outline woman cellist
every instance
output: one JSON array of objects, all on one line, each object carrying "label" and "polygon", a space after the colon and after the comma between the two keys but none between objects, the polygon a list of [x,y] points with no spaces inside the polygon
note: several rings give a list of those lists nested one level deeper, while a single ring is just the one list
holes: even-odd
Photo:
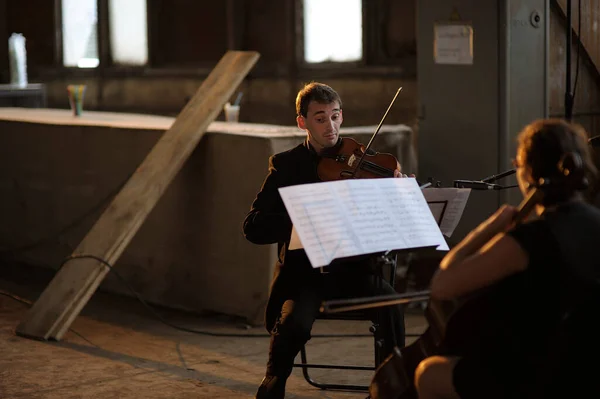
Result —
[{"label": "woman cellist", "polygon": [[598,366],[588,369],[583,366],[585,360],[595,361],[594,356],[599,353],[594,323],[580,327],[597,312],[600,278],[600,211],[586,202],[583,194],[587,186],[587,180],[596,177],[585,130],[564,120],[538,120],[525,127],[519,136],[515,165],[519,187],[525,196],[536,189],[537,202],[532,220],[515,224],[516,208],[505,205],[472,232],[446,255],[431,282],[431,298],[451,300],[494,287],[485,339],[474,342],[471,348],[456,356],[430,356],[420,363],[414,376],[419,398],[500,398],[585,397],[600,397],[597,376]]}]

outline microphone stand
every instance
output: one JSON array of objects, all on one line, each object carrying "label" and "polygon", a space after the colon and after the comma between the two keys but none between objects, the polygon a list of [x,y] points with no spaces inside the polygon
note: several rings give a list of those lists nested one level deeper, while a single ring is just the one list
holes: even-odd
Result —
[{"label": "microphone stand", "polygon": [[493,182],[516,173],[516,169],[511,169],[504,172],[494,175],[489,176],[481,180],[471,181],[473,180],[454,180],[454,187],[459,188],[469,188],[475,190],[500,190],[517,187],[516,185],[512,186],[504,186],[491,183]]},{"label": "microphone stand", "polygon": [[494,175],[492,175],[481,180],[482,182],[491,183],[504,177],[506,177],[516,173],[516,169],[511,169],[504,172]]},{"label": "microphone stand", "polygon": [[[324,301],[320,309],[321,312],[330,314],[381,307],[427,301],[430,297],[430,290],[415,292],[369,297],[356,298]],[[478,181],[460,180],[454,180],[454,187],[463,187],[475,189],[483,189],[487,190],[492,189],[497,190],[515,187],[517,186],[503,186],[491,183],[493,182],[516,173],[516,169],[511,169],[500,173],[489,176]],[[425,184],[420,187],[423,189],[431,184]]]},{"label": "microphone stand", "polygon": [[[321,312],[330,314],[381,307],[418,302],[428,301],[430,297],[430,290],[423,291],[379,296],[357,298],[334,300],[324,301],[320,309]],[[479,189],[492,189],[497,190],[515,187],[517,186],[503,186],[491,183],[493,182],[516,173],[516,169],[511,169],[500,173],[489,176],[479,181],[457,180],[454,181],[454,187],[460,187],[469,186],[466,188]],[[432,184],[425,184],[420,187],[424,188]],[[385,255],[389,255],[389,251]]]}]

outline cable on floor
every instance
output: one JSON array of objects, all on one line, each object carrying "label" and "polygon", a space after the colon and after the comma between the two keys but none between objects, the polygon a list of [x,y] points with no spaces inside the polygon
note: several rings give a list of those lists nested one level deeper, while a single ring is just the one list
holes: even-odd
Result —
[{"label": "cable on floor", "polygon": [[[149,312],[162,323],[177,330],[197,334],[217,337],[246,338],[269,337],[271,335],[266,333],[260,334],[228,333],[221,333],[204,330],[194,329],[180,326],[170,322],[165,319],[150,305],[142,297],[121,274],[117,272],[109,262],[95,255],[77,254],[66,257],[59,266],[59,270],[68,262],[75,259],[84,259],[86,258],[96,260],[108,268],[110,272],[114,274]],[[319,338],[372,337],[372,334],[314,334],[311,338]],[[0,291],[1,294],[20,302],[32,306],[31,302],[10,293]],[[414,336],[420,336],[420,334],[406,334],[407,337]]]}]

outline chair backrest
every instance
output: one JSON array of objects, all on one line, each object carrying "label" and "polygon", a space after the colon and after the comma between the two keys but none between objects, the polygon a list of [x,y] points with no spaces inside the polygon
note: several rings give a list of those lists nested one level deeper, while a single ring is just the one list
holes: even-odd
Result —
[{"label": "chair backrest", "polygon": [[373,260],[375,263],[374,267],[381,271],[381,276],[393,287],[395,287],[396,277],[396,273],[398,258],[397,254],[389,255],[385,254],[378,257]]},{"label": "chair backrest", "polygon": [[[385,254],[380,256],[370,259],[373,268],[381,273],[381,277],[393,287],[395,287],[396,279],[397,260],[398,258],[396,254]],[[317,318],[325,320],[369,320],[368,313],[364,310],[357,310],[338,313],[320,313]]]}]

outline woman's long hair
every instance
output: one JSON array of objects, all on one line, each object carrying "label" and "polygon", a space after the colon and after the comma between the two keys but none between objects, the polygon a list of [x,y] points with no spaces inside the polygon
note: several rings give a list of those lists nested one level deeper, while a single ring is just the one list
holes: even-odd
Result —
[{"label": "woman's long hair", "polygon": [[591,181],[595,187],[598,172],[593,161],[586,131],[579,125],[559,119],[541,119],[533,122],[524,128],[518,138],[518,153],[529,180],[533,184],[543,179],[549,183],[549,188],[545,194],[542,203],[547,206],[568,200],[573,197],[576,193],[588,190]]}]

